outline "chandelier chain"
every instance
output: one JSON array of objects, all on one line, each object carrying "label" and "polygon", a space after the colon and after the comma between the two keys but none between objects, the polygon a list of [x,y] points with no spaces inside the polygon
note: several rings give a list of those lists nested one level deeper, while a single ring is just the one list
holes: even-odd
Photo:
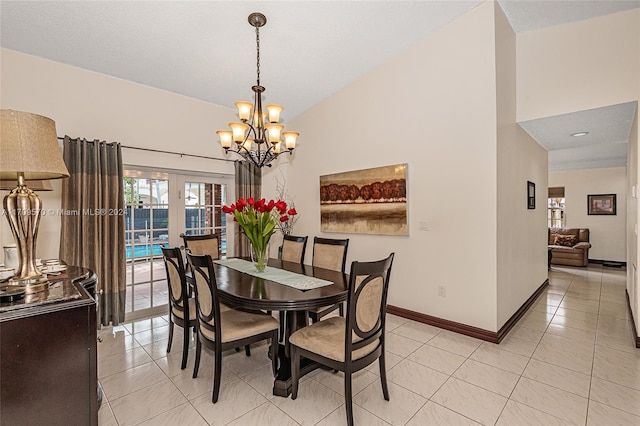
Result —
[{"label": "chandelier chain", "polygon": [[257,84],[259,87],[260,83],[260,44],[259,31],[259,27],[256,27],[256,36],[257,56]]}]

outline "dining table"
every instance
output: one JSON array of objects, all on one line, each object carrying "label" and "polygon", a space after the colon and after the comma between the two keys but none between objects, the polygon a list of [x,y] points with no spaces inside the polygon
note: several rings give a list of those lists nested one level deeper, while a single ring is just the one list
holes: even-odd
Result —
[{"label": "dining table", "polygon": [[[279,368],[274,381],[273,395],[287,397],[291,392],[291,371],[288,338],[295,331],[307,325],[309,309],[327,306],[347,301],[349,275],[342,272],[270,258],[265,272],[257,272],[248,259],[230,258],[214,260],[214,271],[221,302],[239,309],[285,312],[285,327],[281,342],[272,342],[278,344]],[[304,359],[301,365],[301,375],[307,374],[318,366]]]}]

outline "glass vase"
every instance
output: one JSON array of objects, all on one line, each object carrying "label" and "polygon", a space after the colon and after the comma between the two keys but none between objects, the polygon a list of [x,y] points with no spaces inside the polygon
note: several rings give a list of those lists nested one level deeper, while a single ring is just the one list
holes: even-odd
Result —
[{"label": "glass vase", "polygon": [[258,272],[263,272],[267,265],[269,257],[269,244],[267,243],[262,250],[257,249],[252,243],[251,246],[251,259],[255,266]]}]

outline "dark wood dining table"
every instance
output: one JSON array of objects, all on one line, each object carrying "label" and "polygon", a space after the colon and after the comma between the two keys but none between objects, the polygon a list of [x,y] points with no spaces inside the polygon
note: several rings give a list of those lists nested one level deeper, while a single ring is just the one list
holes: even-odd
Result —
[{"label": "dark wood dining table", "polygon": [[[291,376],[288,346],[288,336],[298,329],[307,325],[307,310],[339,303],[346,301],[349,278],[348,274],[336,271],[274,259],[269,259],[268,266],[332,282],[332,284],[309,290],[301,290],[263,278],[245,273],[219,264],[214,263],[214,267],[217,284],[221,301],[231,306],[244,309],[286,312],[286,318],[284,343],[279,345],[279,370],[274,382],[273,395],[287,397],[291,392]],[[301,365],[301,375],[313,370],[316,366],[307,362]]]}]

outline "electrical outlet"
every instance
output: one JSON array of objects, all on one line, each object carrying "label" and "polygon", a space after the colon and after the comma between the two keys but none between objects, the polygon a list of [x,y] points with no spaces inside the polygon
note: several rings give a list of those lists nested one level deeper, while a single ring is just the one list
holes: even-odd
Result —
[{"label": "electrical outlet", "polygon": [[424,222],[419,222],[419,231],[427,231],[429,230],[428,225],[428,223],[423,221]]},{"label": "electrical outlet", "polygon": [[441,285],[439,286],[438,287],[438,296],[442,297],[446,297],[446,287],[442,285]]}]

